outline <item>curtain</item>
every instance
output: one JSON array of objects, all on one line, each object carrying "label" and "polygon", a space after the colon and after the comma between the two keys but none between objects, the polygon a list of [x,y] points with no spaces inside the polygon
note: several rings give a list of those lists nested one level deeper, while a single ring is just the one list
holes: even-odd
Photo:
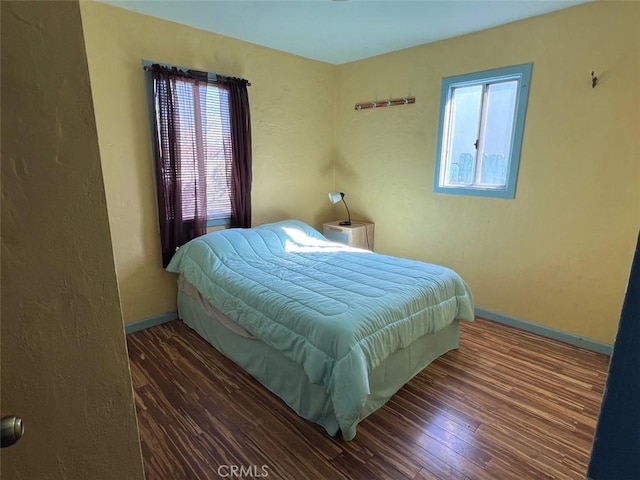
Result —
[{"label": "curtain", "polygon": [[220,87],[228,90],[229,98],[231,157],[231,176],[229,180],[229,191],[231,203],[231,212],[230,227],[247,228],[251,227],[252,204],[251,199],[252,173],[252,156],[251,123],[247,87],[249,83],[244,79],[218,76],[217,80]]},{"label": "curtain", "polygon": [[[186,73],[174,68],[152,65],[151,70],[154,97],[155,141],[156,184],[163,267],[167,266],[177,248],[192,239],[206,233],[207,209],[206,179],[202,140],[202,123],[198,118],[202,110],[199,94],[184,95],[184,88],[191,86],[196,93],[200,85],[206,81],[206,76]],[[183,92],[179,94],[179,82]]]},{"label": "curtain", "polygon": [[251,140],[251,123],[247,88],[250,84],[244,79],[220,76],[213,77],[206,73],[155,64],[150,68],[153,85],[156,181],[163,267],[167,266],[177,248],[194,238],[205,234],[208,220],[228,219],[231,227],[249,228],[251,224],[252,147]]}]

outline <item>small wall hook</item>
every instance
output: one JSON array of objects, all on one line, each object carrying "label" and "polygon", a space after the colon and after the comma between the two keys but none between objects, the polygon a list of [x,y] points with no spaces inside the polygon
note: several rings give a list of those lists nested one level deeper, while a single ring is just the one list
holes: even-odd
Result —
[{"label": "small wall hook", "polygon": [[591,75],[592,88],[595,88],[598,82],[598,77],[596,76],[594,70],[593,72],[592,70]]}]

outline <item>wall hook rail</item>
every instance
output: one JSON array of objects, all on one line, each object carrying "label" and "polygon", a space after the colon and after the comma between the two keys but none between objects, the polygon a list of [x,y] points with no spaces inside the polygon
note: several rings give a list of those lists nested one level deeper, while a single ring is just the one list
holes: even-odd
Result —
[{"label": "wall hook rail", "polygon": [[379,101],[367,102],[363,103],[359,103],[355,105],[355,110],[361,110],[365,109],[396,106],[402,105],[413,104],[416,102],[415,97],[404,97],[402,98],[390,99]]}]

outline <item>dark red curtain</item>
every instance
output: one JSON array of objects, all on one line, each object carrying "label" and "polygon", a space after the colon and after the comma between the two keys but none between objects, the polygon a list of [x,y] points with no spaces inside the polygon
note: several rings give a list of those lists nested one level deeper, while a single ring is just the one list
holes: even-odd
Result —
[{"label": "dark red curtain", "polygon": [[236,227],[247,228],[251,227],[252,204],[251,199],[252,175],[252,157],[251,124],[248,95],[247,88],[249,84],[245,79],[225,77],[218,77],[218,84],[229,91],[230,125],[232,155],[231,176],[230,180],[231,214],[230,227]]},{"label": "dark red curtain", "polygon": [[[206,179],[204,173],[204,158],[202,158],[202,145],[198,148],[199,135],[193,115],[186,115],[184,111],[197,110],[200,106],[185,105],[185,99],[178,95],[177,81],[186,82],[196,87],[202,82],[206,82],[206,75],[191,74],[159,65],[154,65],[150,68],[153,81],[155,129],[155,156],[157,196],[163,267],[167,266],[177,248],[192,239],[206,233],[207,211]],[[197,103],[199,96],[193,95],[192,101]]]}]

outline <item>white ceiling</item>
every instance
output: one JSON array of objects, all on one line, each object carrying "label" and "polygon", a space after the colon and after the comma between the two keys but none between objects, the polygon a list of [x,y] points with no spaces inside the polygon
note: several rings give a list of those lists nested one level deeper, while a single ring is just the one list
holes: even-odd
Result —
[{"label": "white ceiling", "polygon": [[243,0],[101,0],[106,3],[287,52],[332,64],[341,64],[381,54],[481,30],[584,3],[591,0],[418,0],[402,1],[360,0],[335,1],[329,0],[306,0],[284,1],[262,0],[255,1]]}]

